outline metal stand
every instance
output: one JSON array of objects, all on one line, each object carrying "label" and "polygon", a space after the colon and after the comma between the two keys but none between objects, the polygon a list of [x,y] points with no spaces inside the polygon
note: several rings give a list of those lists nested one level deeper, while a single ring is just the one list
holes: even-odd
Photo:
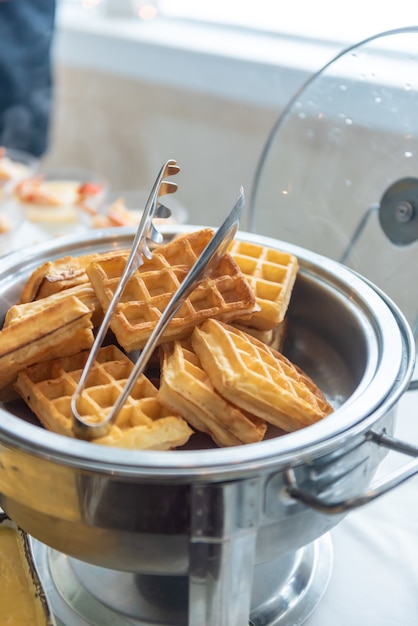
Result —
[{"label": "metal stand", "polygon": [[[206,625],[204,612],[200,613],[201,602],[189,602],[189,577],[159,576],[147,576],[105,569],[72,559],[32,539],[32,547],[41,579],[47,593],[58,626],[188,626],[190,616],[189,603],[197,623]],[[285,626],[291,623],[303,624],[314,610],[326,589],[332,569],[332,546],[328,533],[313,543],[278,560],[257,566],[250,571],[253,582],[250,597],[251,608],[249,626]],[[191,583],[192,595],[196,600],[195,581]],[[237,585],[237,580],[231,586]]]}]

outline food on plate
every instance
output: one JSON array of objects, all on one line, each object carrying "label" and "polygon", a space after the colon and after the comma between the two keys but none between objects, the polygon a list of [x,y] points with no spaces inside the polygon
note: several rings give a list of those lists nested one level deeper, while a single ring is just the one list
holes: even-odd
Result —
[{"label": "food on plate", "polygon": [[273,350],[249,335],[217,320],[209,319],[194,329],[191,339],[192,345],[204,369],[210,376],[211,381],[217,391],[231,402],[274,425],[288,432],[310,425],[329,414],[333,410],[324,395],[310,378],[280,353]]},{"label": "food on plate", "polygon": [[[138,268],[128,282],[122,298],[116,308],[110,324],[119,344],[127,351],[138,350],[143,348],[170,300],[205,247],[214,235],[212,229],[204,229],[182,236],[155,250],[151,259],[144,259],[144,263]],[[197,324],[209,317],[216,317],[226,321],[239,318],[252,312],[257,309],[254,293],[237,265],[229,254],[225,254],[216,269],[197,286],[175,314],[160,338],[160,342],[186,337]],[[93,261],[86,270],[104,311],[108,308],[125,266],[125,261],[121,255],[109,256]]]},{"label": "food on plate", "polygon": [[[121,410],[108,435],[95,439],[94,443],[131,448],[167,450],[185,444],[193,432],[184,419],[161,405],[157,397],[157,390],[150,380],[142,374]],[[73,437],[71,400],[88,355],[88,350],[79,354],[34,365],[19,374],[16,384],[16,388],[43,425],[53,432]],[[110,345],[100,349],[89,375],[77,408],[84,420],[94,422],[101,421],[111,409],[133,367],[133,362],[115,346]]]},{"label": "food on plate", "polygon": [[18,161],[9,156],[7,149],[0,145],[0,188],[12,181],[20,179],[30,173],[30,168],[24,163]]},{"label": "food on plate", "polygon": [[85,182],[81,184],[77,183],[75,203],[78,207],[90,215],[96,215],[98,206],[103,198],[104,192],[104,188],[102,184],[91,182]]},{"label": "food on plate", "polygon": [[8,215],[2,214],[0,214],[0,235],[8,233],[12,230],[13,226],[11,221]]},{"label": "food on plate", "polygon": [[119,198],[108,207],[104,213],[97,213],[92,219],[92,224],[93,228],[101,228],[119,226],[131,226],[138,225],[140,220],[141,215],[128,209],[123,198]]},{"label": "food on plate", "polygon": [[[140,222],[143,213],[143,209],[135,208],[131,206],[127,206],[125,197],[120,197],[92,216],[91,225],[94,228],[118,227],[137,226]],[[162,218],[155,218],[154,222],[157,226],[159,223],[166,224],[174,223],[178,221],[175,215]],[[138,206],[140,203],[138,198],[133,206]],[[144,205],[145,207],[145,198]]]},{"label": "food on plate", "polygon": [[[71,184],[70,191],[67,185],[61,189],[61,194],[57,193],[53,186],[47,184],[42,176],[37,176],[23,180],[17,185],[15,193],[21,202],[34,205],[50,207],[58,207],[62,205],[64,200],[64,204],[72,204],[73,198],[74,184]],[[70,203],[65,201],[70,197]]]},{"label": "food on plate", "polygon": [[94,183],[87,183],[76,180],[61,180],[49,179],[41,174],[23,179],[16,186],[14,192],[15,197],[23,208],[28,219],[33,222],[38,223],[48,222],[53,223],[65,223],[78,222],[81,211],[90,215],[96,213],[98,206],[103,199],[104,191],[103,185]]},{"label": "food on plate", "polygon": [[208,433],[219,446],[228,446],[256,442],[262,440],[266,431],[266,422],[242,410],[221,396],[212,385],[210,374],[203,369],[197,356],[188,340],[167,343],[162,346],[163,358],[160,385],[157,397],[163,405],[175,411],[186,419],[195,430]]},{"label": "food on plate", "polygon": [[[206,432],[218,446],[231,446],[256,442],[307,426],[327,416],[333,410],[322,392],[310,378],[283,355],[288,323],[287,311],[299,264],[294,256],[254,244],[233,245],[210,275],[202,280],[181,306],[165,329],[157,348],[108,435],[93,441],[107,445],[152,449],[170,449],[185,446],[194,431]],[[74,257],[67,256],[44,263],[32,272],[22,290],[19,302],[8,309],[0,336],[0,401],[7,401],[19,394],[47,429],[72,437],[71,399],[88,352],[124,270],[129,250],[118,250]],[[111,320],[111,325],[79,401],[81,413],[89,419],[101,421],[114,404],[133,365],[133,352],[144,347],[168,303],[213,235],[212,228],[203,229],[178,236],[160,247],[135,270],[127,283]]]},{"label": "food on plate", "polygon": [[70,296],[65,299],[60,299],[56,301],[49,299],[30,316],[25,316],[4,327],[0,331],[0,401],[6,401],[16,396],[13,386],[19,372],[26,367],[55,357],[70,355],[92,347],[94,339],[91,319],[92,311],[75,296]]}]

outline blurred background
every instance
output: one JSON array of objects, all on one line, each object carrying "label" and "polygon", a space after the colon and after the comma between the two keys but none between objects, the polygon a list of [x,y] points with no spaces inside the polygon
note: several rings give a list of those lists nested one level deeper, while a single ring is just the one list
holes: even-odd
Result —
[{"label": "blurred background", "polygon": [[[0,253],[40,239],[87,227],[129,224],[133,213],[140,214],[158,171],[168,159],[175,159],[180,167],[177,194],[163,200],[172,210],[174,221],[213,226],[220,225],[243,185],[248,203],[240,228],[297,244],[344,262],[379,285],[398,303],[418,333],[417,299],[410,297],[410,284],[418,278],[415,273],[418,233],[418,31],[418,6],[415,0],[402,0],[377,7],[373,0],[351,0],[348,6],[328,0],[295,0],[285,6],[276,0],[213,0],[209,3],[190,0],[56,0],[0,0],[0,146],[32,153],[39,159],[32,173],[44,175],[47,186],[35,180],[26,185],[6,185],[6,233],[0,237]],[[31,228],[26,238],[22,239],[19,220],[23,216]],[[114,207],[114,202],[123,199],[123,206]]]},{"label": "blurred background", "polygon": [[77,166],[101,173],[114,189],[149,189],[162,163],[169,158],[176,159],[181,168],[177,198],[188,208],[190,223],[218,225],[242,185],[250,193],[257,164],[268,135],[286,105],[308,78],[343,49],[365,38],[386,30],[418,23],[418,10],[415,2],[400,0],[396,5],[381,3],[377,12],[375,2],[354,0],[346,6],[327,0],[295,0],[285,6],[276,0],[213,0],[208,3],[185,0],[58,0],[53,50],[54,89],[50,139],[43,159],[47,166]]}]

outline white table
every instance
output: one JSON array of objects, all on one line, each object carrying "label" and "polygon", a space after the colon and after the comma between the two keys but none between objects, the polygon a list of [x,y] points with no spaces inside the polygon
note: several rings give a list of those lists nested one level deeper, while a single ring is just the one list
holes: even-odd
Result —
[{"label": "white table", "polygon": [[[305,626],[418,626],[418,474],[394,490],[362,508],[350,513],[331,533],[334,550],[334,563],[330,581],[325,594],[309,619],[305,622]],[[418,390],[404,395],[399,404],[396,436],[418,446]],[[382,464],[381,470],[389,470],[399,466],[400,462],[408,462],[411,458],[391,452]]]}]

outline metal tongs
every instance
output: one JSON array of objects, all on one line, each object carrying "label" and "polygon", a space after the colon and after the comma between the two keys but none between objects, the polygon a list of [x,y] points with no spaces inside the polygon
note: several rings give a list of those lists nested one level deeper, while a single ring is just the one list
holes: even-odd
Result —
[{"label": "metal tongs", "polygon": [[152,255],[148,247],[147,239],[150,235],[154,243],[161,235],[152,224],[153,215],[160,217],[157,207],[158,192],[163,176],[169,172],[174,173],[174,162],[170,162],[161,171],[155,184],[139,227],[125,269],[97,335],[71,402],[74,434],[78,437],[89,440],[104,436],[109,432],[139,377],[143,372],[162,334],[172,318],[186,299],[199,283],[212,273],[228,249],[236,234],[245,203],[244,191],[242,187],[234,207],[195,262],[186,277],[172,297],[141,352],[121,393],[107,416],[99,422],[92,423],[83,419],[77,410],[77,403],[83,391],[91,368],[108,330],[113,313],[122,295],[124,287],[132,274],[143,262],[142,254],[149,259]]}]

